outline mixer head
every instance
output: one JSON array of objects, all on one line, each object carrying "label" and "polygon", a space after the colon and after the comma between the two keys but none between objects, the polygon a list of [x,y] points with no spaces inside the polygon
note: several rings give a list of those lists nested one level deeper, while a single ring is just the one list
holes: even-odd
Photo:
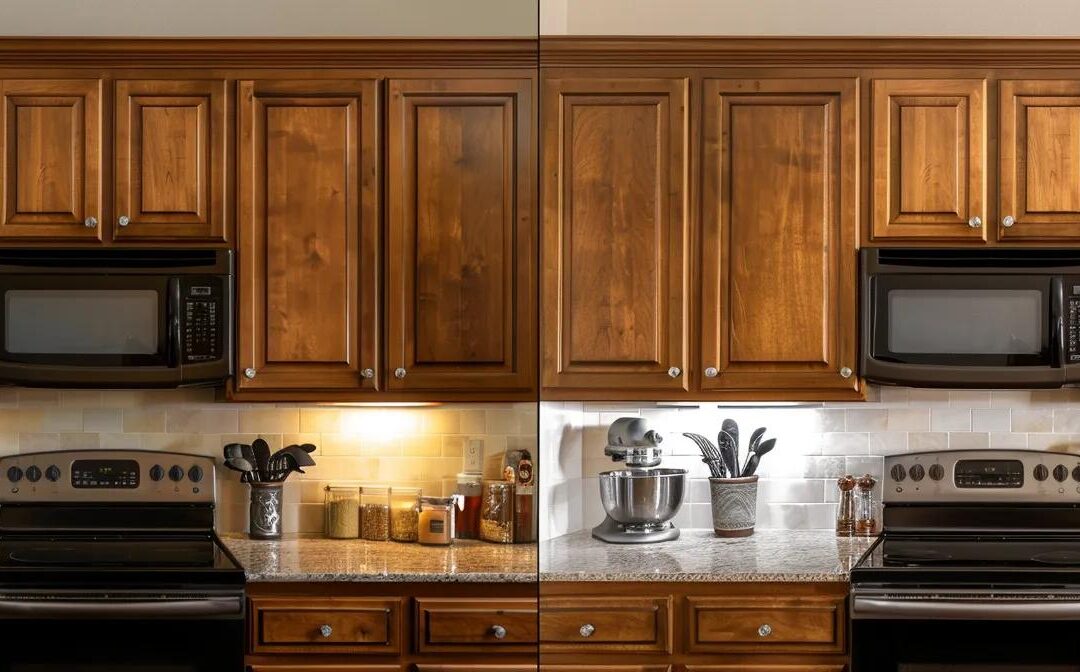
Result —
[{"label": "mixer head", "polygon": [[615,420],[609,427],[605,452],[614,462],[624,462],[628,468],[646,468],[658,466],[663,458],[660,444],[664,440],[660,434],[648,428],[647,420],[637,417],[625,417]]}]

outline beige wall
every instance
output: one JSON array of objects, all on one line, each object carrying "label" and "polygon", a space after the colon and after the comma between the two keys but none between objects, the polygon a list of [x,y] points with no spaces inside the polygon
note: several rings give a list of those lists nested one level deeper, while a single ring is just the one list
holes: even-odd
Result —
[{"label": "beige wall", "polygon": [[67,35],[100,36],[535,36],[537,31],[537,0],[0,0],[0,35],[42,36]]},{"label": "beige wall", "polygon": [[604,35],[634,34],[681,35],[952,35],[1035,36],[1080,35],[1080,2],[1068,0],[541,0],[541,34]]}]

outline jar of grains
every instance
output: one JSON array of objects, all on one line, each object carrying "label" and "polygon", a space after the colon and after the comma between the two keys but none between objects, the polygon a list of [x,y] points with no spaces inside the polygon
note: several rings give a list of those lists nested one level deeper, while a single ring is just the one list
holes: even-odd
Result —
[{"label": "jar of grains", "polygon": [[420,544],[429,545],[450,545],[454,538],[455,522],[454,509],[456,496],[450,497],[420,497],[420,504],[418,540]]},{"label": "jar of grains", "polygon": [[324,533],[327,538],[338,539],[357,539],[360,535],[360,498],[359,489],[355,486],[329,485],[325,487],[324,508],[325,515],[324,528]]},{"label": "jar of grains", "polygon": [[363,539],[375,541],[385,541],[389,539],[390,522],[389,513],[389,488],[382,486],[363,486],[360,491],[361,509],[361,535]]},{"label": "jar of grains", "polygon": [[418,538],[420,489],[412,487],[393,487],[390,491],[390,539],[400,542],[416,542]]},{"label": "jar of grains", "polygon": [[514,507],[514,483],[506,481],[484,481],[483,488],[479,528],[480,538],[486,541],[498,543],[513,543]]}]

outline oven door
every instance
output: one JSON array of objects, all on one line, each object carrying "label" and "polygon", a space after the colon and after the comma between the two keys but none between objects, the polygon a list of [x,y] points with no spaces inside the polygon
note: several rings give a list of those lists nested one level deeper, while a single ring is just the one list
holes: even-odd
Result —
[{"label": "oven door", "polygon": [[180,383],[179,320],[179,280],[161,275],[0,274],[0,381],[27,385],[89,387],[175,386]]},{"label": "oven door", "polygon": [[0,623],[5,643],[0,649],[0,672],[243,672],[244,604],[243,594],[217,595],[164,595],[160,592],[155,594],[74,595],[11,593],[0,594]]}]

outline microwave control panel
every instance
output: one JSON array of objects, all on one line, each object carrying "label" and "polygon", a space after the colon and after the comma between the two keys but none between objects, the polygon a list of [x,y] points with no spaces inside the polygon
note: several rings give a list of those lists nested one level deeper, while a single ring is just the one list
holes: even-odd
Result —
[{"label": "microwave control panel", "polygon": [[1080,283],[1074,284],[1070,283],[1066,285],[1066,313],[1065,317],[1066,359],[1066,364],[1080,363]]},{"label": "microwave control panel", "polygon": [[181,285],[182,355],[183,363],[195,363],[219,360],[223,356],[225,309],[223,284],[220,278],[213,277],[199,278],[184,278]]}]

